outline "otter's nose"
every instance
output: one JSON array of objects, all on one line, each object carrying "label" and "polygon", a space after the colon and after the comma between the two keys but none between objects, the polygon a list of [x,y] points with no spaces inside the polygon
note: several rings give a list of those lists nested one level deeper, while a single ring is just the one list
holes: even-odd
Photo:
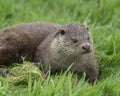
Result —
[{"label": "otter's nose", "polygon": [[83,44],[82,47],[83,50],[87,52],[91,51],[90,50],[90,44]]}]

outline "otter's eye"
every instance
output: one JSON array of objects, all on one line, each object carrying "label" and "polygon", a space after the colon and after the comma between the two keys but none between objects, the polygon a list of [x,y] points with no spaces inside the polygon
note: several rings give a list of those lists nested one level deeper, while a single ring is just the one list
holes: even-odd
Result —
[{"label": "otter's eye", "polygon": [[66,32],[62,29],[60,32],[61,35],[64,35],[65,33]]},{"label": "otter's eye", "polygon": [[72,39],[73,43],[77,43],[79,41],[76,39]]},{"label": "otter's eye", "polygon": [[90,37],[87,37],[87,40],[90,40]]},{"label": "otter's eye", "polygon": [[87,25],[87,29],[89,32],[89,27]]}]

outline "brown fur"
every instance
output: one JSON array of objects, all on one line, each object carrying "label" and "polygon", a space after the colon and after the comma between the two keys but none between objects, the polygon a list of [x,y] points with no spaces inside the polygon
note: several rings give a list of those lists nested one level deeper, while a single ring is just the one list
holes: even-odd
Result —
[{"label": "brown fur", "polygon": [[[34,54],[39,44],[43,41],[44,41],[45,38],[48,37],[51,32],[55,32],[53,31],[56,30],[58,25],[57,24],[47,23],[34,23],[30,24],[23,24],[14,26],[7,28],[0,32],[0,74],[1,72],[4,76],[8,76],[4,74],[6,74],[9,72],[4,71],[3,73],[3,65],[8,66],[12,64],[13,63],[22,63],[22,58],[20,57],[25,57],[25,60],[32,61],[33,61],[34,57]],[[11,74],[10,75],[11,77]]]},{"label": "brown fur", "polygon": [[[94,54],[92,39],[89,32],[88,28],[84,25],[82,25],[78,23],[70,23],[65,25],[61,25],[50,23],[33,23],[31,24],[26,24],[18,25],[7,28],[0,33],[0,66],[4,65],[7,66],[11,65],[13,63],[21,63],[22,61],[22,56],[25,57],[25,60],[33,61],[37,62],[41,61],[45,72],[49,72],[48,71],[50,67],[52,73],[60,72],[62,70],[66,70],[72,63],[73,65],[71,71],[75,72],[79,74],[80,73],[86,72],[86,78],[91,82],[95,82],[93,81],[97,80],[98,74],[98,68]],[[11,74],[2,67],[0,69],[0,73],[3,73],[4,76],[11,76]]]}]

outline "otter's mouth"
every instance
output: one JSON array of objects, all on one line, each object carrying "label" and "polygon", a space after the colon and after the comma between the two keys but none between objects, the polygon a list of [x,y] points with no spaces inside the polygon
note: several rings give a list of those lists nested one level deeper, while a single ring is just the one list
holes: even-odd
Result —
[{"label": "otter's mouth", "polygon": [[88,50],[90,51],[86,51],[78,52],[79,55],[86,54],[92,53],[90,52],[93,50]]},{"label": "otter's mouth", "polygon": [[82,53],[90,53],[92,51],[90,50],[86,50]]},{"label": "otter's mouth", "polygon": [[84,54],[91,53],[92,50],[87,50],[82,53]]}]

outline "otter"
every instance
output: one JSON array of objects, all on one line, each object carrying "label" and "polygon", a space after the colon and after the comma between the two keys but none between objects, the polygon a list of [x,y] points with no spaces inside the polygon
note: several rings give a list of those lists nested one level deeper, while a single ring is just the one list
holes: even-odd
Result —
[{"label": "otter", "polygon": [[14,63],[22,63],[23,60],[22,57],[25,57],[25,60],[32,62],[39,62],[41,61],[43,65],[44,72],[47,73],[50,68],[52,74],[58,72],[66,70],[72,63],[72,68],[71,66],[70,71],[80,74],[86,73],[86,79],[90,82],[94,82],[98,77],[98,66],[94,55],[93,44],[92,38],[89,32],[89,28],[86,26],[79,23],[73,22],[74,23],[70,23],[63,25],[51,23],[32,23],[17,25],[10,27],[7,28],[0,32],[0,74],[1,72],[3,76],[13,76],[4,66],[8,66]]},{"label": "otter", "polygon": [[88,27],[79,23],[73,22],[74,23],[69,23],[65,25],[61,25],[48,36],[45,39],[39,46],[36,51],[34,61],[37,62],[41,61],[41,64],[42,62],[44,72],[47,73],[50,69],[51,74],[56,74],[54,73],[59,72],[67,70],[70,66],[72,63],[72,67],[70,68],[70,72],[71,71],[78,74],[83,74],[85,71],[86,75],[86,79],[89,80],[87,81],[93,83],[98,77],[98,67],[95,56],[94,52],[92,36],[91,35]]}]

